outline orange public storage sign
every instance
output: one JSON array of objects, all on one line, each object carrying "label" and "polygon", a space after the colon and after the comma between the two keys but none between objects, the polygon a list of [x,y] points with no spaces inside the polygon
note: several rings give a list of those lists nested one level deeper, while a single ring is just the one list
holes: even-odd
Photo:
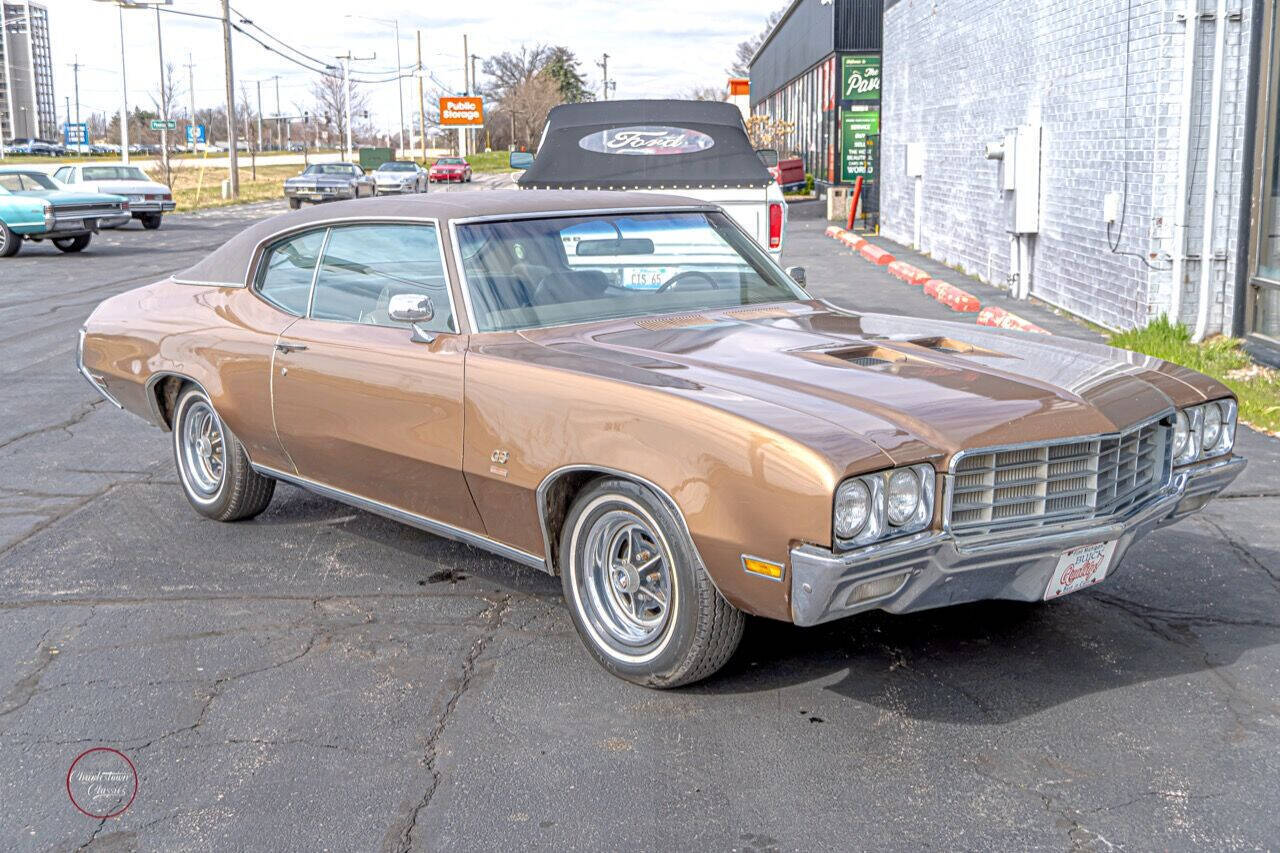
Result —
[{"label": "orange public storage sign", "polygon": [[482,98],[458,96],[459,97],[440,97],[439,102],[440,126],[480,126],[484,125]]}]

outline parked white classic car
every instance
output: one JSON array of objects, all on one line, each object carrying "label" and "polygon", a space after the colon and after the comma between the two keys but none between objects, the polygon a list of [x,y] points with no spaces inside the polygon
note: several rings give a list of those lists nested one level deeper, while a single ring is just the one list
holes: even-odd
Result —
[{"label": "parked white classic car", "polygon": [[175,205],[171,189],[167,185],[151,180],[138,166],[87,164],[63,166],[55,171],[51,177],[69,189],[118,195],[128,199],[132,218],[140,221],[147,230],[155,230],[161,226],[163,213],[174,211]]}]

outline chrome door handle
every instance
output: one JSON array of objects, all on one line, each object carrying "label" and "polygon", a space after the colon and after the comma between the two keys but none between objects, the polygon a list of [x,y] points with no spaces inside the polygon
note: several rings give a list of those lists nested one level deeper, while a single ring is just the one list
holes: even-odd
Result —
[{"label": "chrome door handle", "polygon": [[300,344],[280,343],[275,343],[275,349],[283,353],[306,350],[308,346]]}]

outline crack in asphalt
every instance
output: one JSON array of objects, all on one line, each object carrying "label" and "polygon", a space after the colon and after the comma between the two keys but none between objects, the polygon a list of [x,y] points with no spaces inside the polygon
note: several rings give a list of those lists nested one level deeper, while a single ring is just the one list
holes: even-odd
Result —
[{"label": "crack in asphalt", "polygon": [[409,853],[413,846],[413,835],[420,815],[429,805],[441,781],[441,775],[436,766],[440,739],[456,706],[471,684],[476,663],[493,639],[511,609],[511,595],[504,595],[497,599],[485,599],[489,604],[479,618],[485,628],[463,657],[460,671],[449,694],[446,698],[427,739],[423,760],[425,768],[430,775],[430,782],[422,797],[407,817],[406,825],[394,840],[394,846],[384,845],[400,853]]},{"label": "crack in asphalt", "polygon": [[[59,651],[57,646],[44,644],[44,640],[55,629],[51,628],[45,632],[41,639],[41,643],[37,651],[37,662],[35,668],[10,688],[3,698],[4,705],[0,710],[0,717],[4,717],[24,708],[39,691],[40,682],[44,674],[58,657]],[[71,639],[89,623],[95,612],[91,606],[84,620],[70,628],[67,633],[67,640]]]},{"label": "crack in asphalt", "polygon": [[1238,540],[1228,532],[1226,528],[1207,515],[1201,518],[1206,524],[1218,532],[1242,561],[1255,567],[1268,576],[1273,583],[1280,587],[1280,574],[1276,573],[1255,556],[1246,544]]},{"label": "crack in asphalt", "polygon": [[1096,851],[1100,849],[1110,850],[1123,849],[1114,844],[1100,833],[1085,826],[1083,822],[1086,814],[1062,802],[1061,798],[1045,792],[1039,788],[975,766],[974,771],[977,775],[1007,787],[1016,789],[1039,798],[1057,827],[1066,831],[1070,851]]},{"label": "crack in asphalt", "polygon": [[108,403],[105,399],[91,400],[88,405],[64,421],[31,430],[0,442],[0,450],[29,438],[46,433],[60,430],[69,431],[71,427],[78,425],[82,422],[99,407]]}]

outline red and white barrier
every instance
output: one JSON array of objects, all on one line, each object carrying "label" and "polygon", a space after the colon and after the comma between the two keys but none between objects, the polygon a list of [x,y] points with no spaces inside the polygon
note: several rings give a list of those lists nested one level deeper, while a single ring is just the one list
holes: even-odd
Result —
[{"label": "red and white barrier", "polygon": [[980,311],[976,322],[980,325],[1045,334],[1052,334],[1045,329],[1025,319],[1002,308],[994,306],[987,306]]},{"label": "red and white barrier", "polygon": [[871,262],[882,266],[886,266],[892,263],[896,260],[894,256],[885,250],[878,247],[873,244],[863,241],[863,243],[857,250],[864,258]]},{"label": "red and white barrier", "polygon": [[887,271],[893,276],[900,279],[909,284],[921,287],[930,278],[929,274],[906,262],[896,260],[888,264]]},{"label": "red and white barrier", "polygon": [[976,297],[960,288],[940,279],[932,278],[923,284],[923,289],[926,294],[955,311],[962,312],[976,312],[981,308],[980,302]]}]

